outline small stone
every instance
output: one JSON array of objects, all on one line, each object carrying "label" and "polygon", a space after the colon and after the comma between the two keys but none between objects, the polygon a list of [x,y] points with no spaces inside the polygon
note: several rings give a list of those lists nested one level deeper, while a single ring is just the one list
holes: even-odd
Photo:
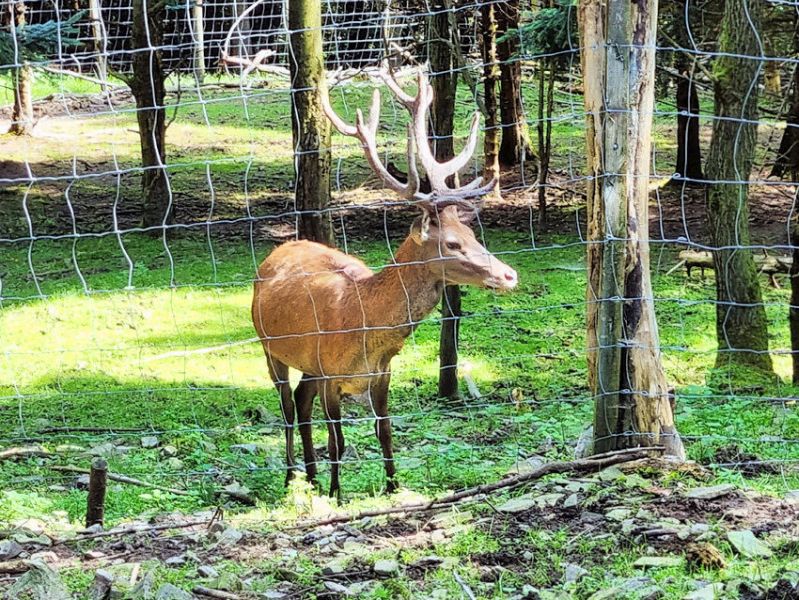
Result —
[{"label": "small stone", "polygon": [[731,484],[721,484],[715,486],[694,488],[685,493],[685,497],[693,499],[710,500],[716,499],[727,495],[736,490],[735,486]]},{"label": "small stone", "polygon": [[552,507],[556,506],[559,501],[563,498],[564,494],[560,493],[550,493],[537,496],[535,499],[538,507],[542,508],[547,507]]},{"label": "small stone", "polygon": [[182,566],[186,564],[186,556],[181,554],[167,558],[164,562],[165,565],[169,567],[175,567]]},{"label": "small stone", "polygon": [[174,457],[169,457],[166,463],[170,470],[177,471],[183,470],[184,464],[182,460],[178,458]]},{"label": "small stone", "polygon": [[145,436],[140,439],[142,448],[148,449],[157,448],[160,443],[159,438],[155,436]]},{"label": "small stone", "polygon": [[198,576],[202,578],[215,579],[219,577],[219,573],[214,567],[207,565],[203,565],[198,568],[197,571]]},{"label": "small stone", "polygon": [[375,573],[380,576],[391,576],[396,574],[399,570],[399,564],[397,560],[391,559],[383,559],[375,562],[373,569]]},{"label": "small stone", "polygon": [[165,445],[161,450],[162,453],[166,456],[175,456],[178,454],[178,450],[175,446],[171,445]]},{"label": "small stone", "polygon": [[444,560],[442,557],[434,555],[430,555],[421,558],[413,562],[410,566],[417,568],[427,568],[436,567],[444,562]]},{"label": "small stone", "polygon": [[5,540],[0,543],[0,561],[5,561],[13,559],[19,556],[23,552],[24,548],[15,540]]},{"label": "small stone", "polygon": [[621,522],[631,517],[632,515],[632,510],[625,508],[616,508],[610,510],[605,514],[606,518],[612,520]]},{"label": "small stone", "polygon": [[739,554],[749,558],[756,558],[760,557],[767,558],[771,557],[773,554],[772,550],[755,536],[751,530],[743,530],[739,531],[728,531],[727,536],[728,540]]},{"label": "small stone", "polygon": [[710,525],[703,523],[694,523],[689,527],[689,531],[690,535],[696,535],[696,536],[704,534],[710,531]]},{"label": "small stone", "polygon": [[683,597],[683,600],[714,600],[722,594],[724,588],[724,584],[720,583],[707,585],[695,591],[691,592]]},{"label": "small stone", "polygon": [[785,500],[790,502],[793,503],[799,503],[799,490],[794,490],[787,492],[785,495]]},{"label": "small stone", "polygon": [[567,497],[564,501],[563,506],[565,508],[573,508],[579,506],[580,502],[580,498],[577,493],[573,493]]},{"label": "small stone", "polygon": [[611,466],[601,471],[597,474],[597,478],[601,481],[606,482],[616,481],[625,477],[624,473],[616,466]]},{"label": "small stone", "polygon": [[517,513],[529,510],[537,506],[536,498],[528,496],[520,496],[522,497],[512,498],[496,508],[499,512],[512,513]]},{"label": "small stone", "polygon": [[585,511],[581,513],[580,518],[580,523],[595,523],[600,522],[605,520],[605,517],[601,514],[589,511]]},{"label": "small stone", "polygon": [[322,574],[327,576],[334,575],[338,575],[344,573],[350,562],[350,558],[345,556],[340,556],[328,562],[322,569]]},{"label": "small stone", "polygon": [[30,556],[30,560],[35,561],[39,561],[43,563],[54,563],[58,562],[59,558],[57,554],[51,551],[42,551],[34,553]]},{"label": "small stone", "polygon": [[581,579],[588,574],[589,571],[578,565],[570,563],[566,563],[565,566],[563,579],[565,583],[575,583]]},{"label": "small stone", "polygon": [[259,450],[259,446],[254,443],[247,443],[243,444],[235,444],[230,446],[230,450],[236,452],[253,455],[257,454]]},{"label": "small stone", "polygon": [[665,556],[647,556],[640,558],[633,563],[633,566],[647,568],[663,568],[680,566],[683,561],[681,557]]},{"label": "small stone", "polygon": [[163,584],[158,590],[155,597],[155,600],[193,600],[194,596],[191,594],[182,590],[171,584]]},{"label": "small stone", "polygon": [[88,550],[83,553],[84,558],[91,560],[96,560],[104,558],[107,555],[103,552],[98,550]]},{"label": "small stone", "polygon": [[99,523],[90,526],[82,530],[81,533],[90,535],[104,532],[103,531],[103,526]]},{"label": "small stone", "polygon": [[96,571],[94,581],[89,590],[89,600],[107,600],[110,596],[112,591],[113,575],[109,572],[101,569]]},{"label": "small stone", "polygon": [[349,595],[350,593],[349,589],[345,586],[336,582],[332,581],[324,581],[324,587],[329,591],[336,594]]},{"label": "small stone", "polygon": [[231,527],[228,527],[219,535],[218,542],[221,545],[225,545],[230,546],[235,545],[243,539],[243,533]]}]

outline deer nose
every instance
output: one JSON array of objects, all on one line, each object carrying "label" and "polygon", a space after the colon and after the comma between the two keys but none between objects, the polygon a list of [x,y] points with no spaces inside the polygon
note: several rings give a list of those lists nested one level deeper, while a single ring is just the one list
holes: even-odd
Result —
[{"label": "deer nose", "polygon": [[507,267],[504,274],[504,280],[507,287],[511,288],[515,287],[518,282],[518,278],[517,274],[515,270],[509,267]]}]

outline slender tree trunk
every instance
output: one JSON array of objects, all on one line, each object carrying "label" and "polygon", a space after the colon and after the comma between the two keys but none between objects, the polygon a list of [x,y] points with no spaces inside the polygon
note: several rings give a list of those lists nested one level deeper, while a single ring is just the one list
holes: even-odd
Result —
[{"label": "slender tree trunk", "polygon": [[[799,215],[795,215],[791,224],[791,236],[790,243],[792,247],[792,263],[790,271],[791,293],[789,311],[789,324],[791,340],[792,360],[792,381],[794,385],[799,385]],[[799,176],[799,168],[794,170],[794,182]]]},{"label": "slender tree trunk", "polygon": [[594,450],[595,454],[618,448],[664,444],[669,455],[684,457],[684,450],[676,430],[662,360],[650,278],[648,231],[648,189],[651,152],[657,0],[608,0],[602,3],[591,0],[581,0],[579,8],[586,117],[587,152],[590,181],[588,188],[588,347],[589,381],[595,399]]},{"label": "slender tree trunk", "polygon": [[755,264],[750,250],[748,188],[756,141],[759,62],[737,56],[757,56],[761,54],[757,34],[760,23],[760,4],[742,0],[727,0],[721,27],[719,55],[714,65],[715,122],[706,168],[710,183],[706,194],[710,236],[714,246],[717,298],[716,312],[718,347],[716,366],[746,365],[768,372],[774,370],[768,350],[767,320]]},{"label": "slender tree trunk", "polygon": [[482,27],[481,46],[483,63],[485,120],[484,147],[484,176],[486,180],[496,180],[494,192],[495,197],[500,195],[500,173],[499,154],[501,125],[499,117],[497,90],[500,77],[500,70],[498,65],[496,8],[492,1],[481,5],[481,23]]},{"label": "slender tree trunk", "polygon": [[[693,74],[696,60],[681,52],[675,54],[675,67],[678,74],[676,79],[677,129],[677,153],[675,171],[681,177],[677,179],[703,180],[700,139],[700,125],[699,118],[700,106],[696,86],[693,80]],[[690,5],[691,0],[681,0],[670,5],[671,11],[667,16],[673,22],[675,42],[682,48],[692,48],[687,21],[692,13],[686,10]]]},{"label": "slender tree trunk", "polygon": [[[528,129],[523,107],[521,83],[521,65],[518,58],[519,42],[515,37],[498,44],[497,50],[500,63],[500,103],[502,126],[502,137],[499,154],[499,159],[502,164],[512,166],[534,156],[530,145]],[[495,4],[497,20],[497,34],[501,37],[508,32],[518,28],[520,17],[520,0],[510,0]]]},{"label": "slender tree trunk", "polygon": [[174,213],[166,168],[165,136],[166,132],[165,87],[165,77],[161,47],[163,43],[163,25],[166,17],[164,8],[153,9],[154,3],[143,0],[132,0],[132,39],[133,47],[132,68],[133,72],[130,87],[136,103],[142,159],[143,223],[144,227],[163,227],[173,222]]},{"label": "slender tree trunk", "polygon": [[204,11],[203,0],[194,0],[191,11],[192,28],[194,48],[193,57],[193,69],[196,80],[200,83],[204,82],[205,72],[205,46],[204,23]]},{"label": "slender tree trunk", "polygon": [[[778,151],[777,156],[770,175],[781,178],[786,172],[792,173],[799,170],[799,66],[794,65],[790,89],[791,98],[788,113],[786,117],[786,124]],[[799,56],[799,13],[794,12],[794,54]]]},{"label": "slender tree trunk", "polygon": [[539,170],[538,185],[538,223],[540,228],[545,227],[547,222],[547,186],[549,166],[551,157],[551,142],[552,118],[554,103],[555,69],[556,65],[554,60],[542,59],[539,71],[539,103],[537,131],[538,135]]},{"label": "slender tree trunk", "polygon": [[108,91],[106,83],[108,74],[106,48],[107,50],[107,39],[103,21],[100,0],[89,0],[89,16],[91,23],[93,50],[95,54],[94,60],[98,78],[104,83],[102,87],[104,93]]},{"label": "slender tree trunk", "polygon": [[[454,156],[454,146],[453,142],[455,105],[458,79],[453,44],[457,43],[455,32],[456,23],[452,0],[436,0],[432,5],[432,14],[428,21],[428,54],[434,98],[431,110],[432,128],[436,158],[440,161],[446,160]],[[459,322],[461,314],[461,295],[459,286],[446,286],[442,298],[442,327],[440,337],[440,367],[438,387],[439,398],[457,398],[459,394],[458,387],[458,344]]]},{"label": "slender tree trunk", "polygon": [[320,91],[326,84],[322,42],[321,0],[290,0],[288,10],[291,51],[289,59],[292,85],[292,128],[295,153],[296,196],[295,201],[298,214],[298,236],[332,246],[336,244],[329,210],[331,157],[330,152],[331,133],[330,124],[321,107]]},{"label": "slender tree trunk", "polygon": [[[11,80],[14,93],[14,102],[12,112],[12,122],[8,133],[19,135],[31,135],[35,123],[34,119],[32,93],[33,71],[20,55],[17,60],[22,63],[11,70]],[[26,6],[24,2],[12,0],[7,9],[11,11],[10,22],[14,29],[24,26],[26,21]]]}]

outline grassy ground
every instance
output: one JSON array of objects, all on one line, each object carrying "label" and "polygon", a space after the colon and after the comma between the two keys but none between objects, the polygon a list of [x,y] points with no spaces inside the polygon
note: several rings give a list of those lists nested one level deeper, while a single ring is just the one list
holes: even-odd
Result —
[{"label": "grassy ground", "polygon": [[[34,174],[64,178],[4,189],[0,198],[0,448],[40,442],[51,456],[0,462],[0,524],[38,519],[54,530],[73,530],[84,516],[86,494],[53,465],[87,467],[95,454],[107,457],[112,471],[188,492],[187,496],[126,485],[113,485],[106,509],[110,525],[175,511],[192,512],[225,503],[255,532],[245,548],[273,541],[277,519],[296,516],[303,501],[324,511],[324,502],[284,488],[280,410],[251,327],[249,309],[253,271],[272,245],[262,228],[236,224],[175,232],[167,242],[132,231],[138,194],[135,116],[125,102],[101,114],[46,119],[31,141],[3,138],[0,144],[10,160],[29,161]],[[486,245],[519,271],[521,286],[510,295],[468,290],[461,342],[461,360],[482,393],[452,404],[436,399],[437,313],[420,326],[394,363],[391,410],[403,497],[428,496],[497,479],[535,454],[551,459],[571,456],[576,439],[591,419],[584,353],[585,291],[584,250],[571,222],[533,237],[526,223],[482,230]],[[799,420],[792,387],[776,382],[734,388],[712,372],[715,350],[712,272],[704,279],[667,272],[676,261],[676,247],[654,246],[655,295],[667,373],[677,392],[677,423],[693,459],[715,466],[706,484],[728,482],[774,496],[799,486],[794,465],[799,458]],[[522,593],[524,584],[549,587],[559,583],[567,562],[583,564],[591,572],[574,585],[561,585],[563,594],[585,598],[641,571],[632,565],[640,555],[674,550],[625,537],[611,525],[599,535],[575,527],[581,514],[545,509],[492,520],[492,508],[480,503],[464,523],[447,525],[439,539],[408,541],[387,522],[361,532],[379,550],[354,561],[368,571],[376,558],[397,556],[415,576],[389,578],[360,595],[372,598],[418,597],[458,597],[464,590],[451,575],[457,571],[483,597],[505,598]],[[169,132],[171,174],[181,223],[202,223],[207,219],[264,218],[290,209],[292,169],[289,117],[281,88],[216,90],[197,98],[188,92]],[[367,408],[352,403],[346,407],[348,452],[342,474],[347,508],[381,505],[382,467]],[[242,576],[257,570],[264,590],[278,584],[280,568],[298,571],[297,589],[315,590],[326,557],[292,536],[293,559],[264,550],[264,558],[223,556],[220,570]],[[348,250],[377,269],[390,261],[389,249],[408,225],[390,226],[388,243],[379,218],[348,231]],[[591,480],[581,507],[604,512],[632,489],[696,484],[677,475],[643,485],[638,479]],[[731,565],[724,575],[701,573],[712,582],[759,577],[772,582],[796,561],[796,553],[787,550],[771,561],[743,560],[718,540]],[[557,167],[570,175],[582,162],[583,130],[577,114],[564,109],[555,126]],[[765,290],[773,349],[788,349],[787,290]],[[363,182],[368,172],[354,145],[339,148],[338,185],[347,190]],[[673,598],[689,592],[697,576],[682,564],[657,570],[654,579]],[[660,172],[671,172],[671,117],[655,128]],[[189,585],[196,565],[169,569],[155,563],[157,581]],[[234,483],[247,488],[259,506],[246,509],[217,492]],[[341,111],[366,104],[367,88],[333,94]],[[388,144],[398,146],[401,130],[392,105],[384,97]],[[433,569],[413,572],[414,561],[430,551],[451,562]],[[93,573],[74,565],[67,567],[69,586],[84,590]],[[505,552],[524,568],[486,575],[485,568],[503,565]],[[456,120],[462,136],[471,108],[464,91]],[[780,353],[774,358],[781,381],[789,381],[790,357]],[[67,188],[72,171],[91,174],[119,170],[123,174],[79,179]],[[113,226],[109,204],[118,202],[122,232]],[[320,421],[314,430],[318,447],[326,444],[326,430]],[[381,545],[394,532],[407,546]],[[634,509],[656,503],[652,491]],[[554,480],[541,493],[570,485]],[[724,522],[723,511],[702,517]]]}]

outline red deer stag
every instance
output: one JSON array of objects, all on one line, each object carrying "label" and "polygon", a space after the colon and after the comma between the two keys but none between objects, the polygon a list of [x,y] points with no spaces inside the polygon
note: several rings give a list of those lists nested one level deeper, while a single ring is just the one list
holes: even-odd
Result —
[{"label": "red deer stag", "polygon": [[[298,418],[307,479],[313,481],[318,469],[312,438],[312,409],[314,397],[319,394],[329,431],[328,446],[331,469],[330,495],[340,495],[339,470],[344,447],[340,403],[343,396],[367,394],[375,419],[375,429],[384,457],[388,493],[396,489],[388,398],[391,361],[416,326],[436,307],[445,284],[459,284],[506,290],[516,287],[517,273],[486,250],[469,226],[477,208],[472,201],[493,189],[494,181],[484,187],[480,178],[462,187],[451,187],[446,181],[466,165],[475,149],[480,119],[475,115],[467,146],[461,154],[445,163],[436,162],[428,140],[427,117],[433,93],[424,73],[418,76],[418,96],[406,94],[385,68],[381,76],[401,104],[410,112],[407,155],[409,173],[405,183],[390,174],[380,160],[376,140],[381,95],[376,89],[368,121],[358,110],[356,125],[346,124],[331,108],[327,95],[323,99],[324,111],[341,134],[355,137],[362,145],[369,163],[386,187],[420,206],[422,213],[412,224],[410,234],[397,250],[392,264],[375,274],[361,260],[311,241],[291,241],[276,248],[259,267],[254,287],[252,317],[265,351],[270,375],[279,392],[286,429],[287,484],[293,473],[295,410]],[[420,193],[417,154],[430,182],[431,192]],[[288,374],[290,367],[303,373],[292,400]]]}]

